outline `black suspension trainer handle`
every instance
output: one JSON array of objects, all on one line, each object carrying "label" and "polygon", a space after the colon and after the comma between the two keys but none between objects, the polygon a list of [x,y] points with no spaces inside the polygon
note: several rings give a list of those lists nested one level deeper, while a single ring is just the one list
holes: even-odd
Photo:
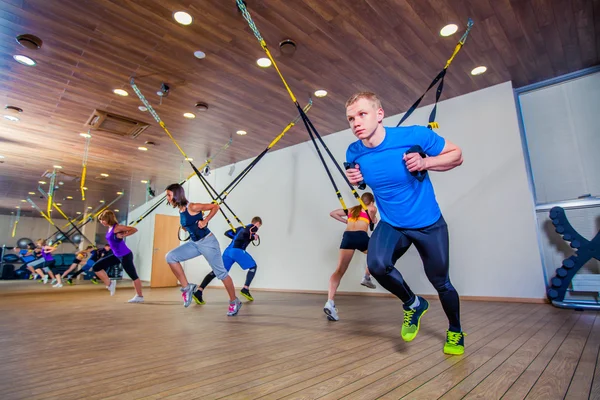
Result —
[{"label": "black suspension trainer handle", "polygon": [[[415,145],[408,149],[405,154],[415,153],[419,153],[422,158],[426,158],[428,156],[427,155],[424,151],[420,145]],[[427,171],[425,170],[423,171],[415,171],[411,172],[411,176],[412,174],[420,183],[424,180],[427,175]]]},{"label": "black suspension trainer handle", "polygon": [[[344,162],[344,166],[346,170],[353,168],[355,168],[355,164],[347,162]],[[363,181],[359,181],[357,187],[358,185],[358,189],[363,190],[367,189],[366,188],[366,183]]]}]

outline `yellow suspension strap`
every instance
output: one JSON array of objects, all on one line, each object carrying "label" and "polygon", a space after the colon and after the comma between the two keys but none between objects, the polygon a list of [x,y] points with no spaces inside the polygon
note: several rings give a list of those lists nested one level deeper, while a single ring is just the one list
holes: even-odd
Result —
[{"label": "yellow suspension strap", "polygon": [[82,172],[80,184],[80,188],[82,199],[82,201],[85,201],[85,188],[84,190],[87,171],[87,165],[89,148],[91,137],[90,131],[88,129],[88,133],[85,139],[84,152],[82,164]]},{"label": "yellow suspension strap", "polygon": [[52,202],[54,191],[56,176],[56,169],[53,169],[52,175],[50,181],[49,189],[47,197],[48,202],[47,203],[47,214],[50,218],[50,214],[52,209]]},{"label": "yellow suspension strap", "polygon": [[[65,239],[71,243],[78,249],[78,245],[73,242],[53,221],[50,217],[43,212],[31,199],[28,196],[26,200],[43,216],[41,217],[45,218],[57,231],[57,233],[60,233],[63,237]],[[57,234],[55,232],[51,237]],[[63,239],[58,240],[61,242],[62,240]]]},{"label": "yellow suspension strap", "polygon": [[[301,117],[297,116],[294,120],[292,120],[274,140],[268,145],[266,149],[262,152],[232,180],[226,188],[220,193],[220,196],[224,201],[231,192],[242,180],[254,167],[266,154],[270,149],[276,145],[293,126],[298,122]],[[304,112],[308,112],[312,106],[312,99],[309,99],[309,103],[303,108]]]},{"label": "yellow suspension strap", "polygon": [[[72,227],[65,233],[62,234],[66,236],[71,235],[72,231],[75,230],[80,234],[83,239],[87,240],[90,244],[94,245],[94,243],[89,240],[82,232],[79,228],[74,222],[74,220],[72,220],[64,214],[64,213],[53,200],[52,205],[68,222],[67,226],[71,225]],[[48,194],[44,192],[44,190],[40,187],[38,187],[38,190],[44,197],[48,198]]]},{"label": "yellow suspension strap", "polygon": [[[124,195],[124,191],[119,192],[121,193],[114,200],[107,204],[99,205],[96,210],[89,213],[83,213],[81,217],[75,219],[74,221],[78,226],[81,229],[84,225],[93,220],[102,212],[115,203]],[[65,229],[71,225],[69,222],[62,227],[62,229]]]},{"label": "yellow suspension strap", "polygon": [[[166,198],[166,193],[161,199],[157,201],[154,205],[141,216],[136,220],[129,223],[130,226],[135,226],[139,223],[149,215],[156,209],[161,205],[162,205]],[[232,138],[230,138],[228,142],[223,146],[219,149],[215,155],[206,160],[204,164],[203,164],[198,168],[201,170],[208,166],[212,162],[213,162],[216,157],[230,146],[232,142]],[[192,178],[197,173],[195,172],[191,173],[186,179],[178,183],[182,185],[188,180]]]},{"label": "yellow suspension strap", "polygon": [[[207,185],[210,186],[209,184],[184,151],[179,145],[175,139],[166,127],[166,126],[160,117],[138,88],[133,77],[130,80],[130,85],[138,97],[153,117],[169,137],[192,168],[202,183],[208,191]],[[242,222],[226,203],[222,203],[238,222],[241,226],[245,226]],[[228,217],[220,206],[219,210],[230,227],[235,231],[235,229]],[[213,203],[217,204],[216,201],[209,190],[209,193],[213,199]],[[213,187],[213,191],[216,192]]]},{"label": "yellow suspension strap", "polygon": [[[129,223],[130,226],[135,226],[139,223],[149,215],[162,204],[166,199],[166,193],[148,210],[141,216],[136,220]],[[214,156],[206,160],[206,162],[200,166],[201,170],[210,164],[220,153],[228,148],[232,144],[232,139],[230,139]],[[178,183],[182,185],[188,180],[195,176],[196,172],[192,173],[185,179]]]},{"label": "yellow suspension strap", "polygon": [[439,82],[439,84],[436,90],[436,97],[434,105],[429,117],[428,128],[431,129],[435,129],[439,128],[439,124],[435,121],[437,105],[443,90],[444,79],[448,68],[465,43],[468,36],[474,24],[473,20],[469,17],[467,24],[467,28],[466,30],[457,44],[451,56],[447,61],[444,67],[433,80],[429,86],[421,96],[408,110],[397,125],[399,126],[413,113],[429,90]]},{"label": "yellow suspension strap", "polygon": [[[67,217],[63,211],[53,202],[53,207],[68,221],[81,237],[91,244],[95,248],[97,248],[95,243],[88,239],[72,220]],[[69,234],[68,231],[67,234]]]},{"label": "yellow suspension strap", "polygon": [[317,138],[332,161],[364,211],[367,211],[366,206],[354,188],[350,183],[345,174],[331,152],[325,144],[318,132],[306,114],[300,106],[295,96],[286,81],[271,54],[264,39],[262,37],[251,16],[242,0],[236,0],[236,3],[244,18],[271,62],[298,111],[311,138],[323,165],[333,186],[339,201],[343,209],[347,214],[347,208],[340,192],[327,166],[315,140]]},{"label": "yellow suspension strap", "polygon": [[15,237],[16,235],[17,227],[20,217],[20,208],[18,208],[13,227],[12,232],[12,237]]}]

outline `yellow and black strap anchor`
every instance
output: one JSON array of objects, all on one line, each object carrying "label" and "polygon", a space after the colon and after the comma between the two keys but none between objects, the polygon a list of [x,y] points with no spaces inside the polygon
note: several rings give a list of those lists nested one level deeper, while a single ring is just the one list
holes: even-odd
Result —
[{"label": "yellow and black strap anchor", "polygon": [[[325,150],[348,185],[354,196],[365,211],[367,211],[366,206],[354,188],[350,183],[339,165],[327,147],[316,129],[298,102],[294,94],[282,74],[269,50],[265,40],[264,40],[246,7],[244,1],[240,0],[236,0],[237,5],[263,50],[273,65],[292,101],[296,107],[314,144],[316,145],[313,135],[317,138]],[[342,196],[335,183],[319,150],[317,151],[331,181],[339,201],[343,208],[347,213],[347,209]]]},{"label": "yellow and black strap anchor", "polygon": [[[166,127],[166,126],[160,117],[138,88],[133,77],[130,80],[130,84],[132,88],[149,112],[169,137],[192,168],[205,187],[210,186],[210,185],[195,166],[191,160],[180,146]],[[235,229],[228,217],[220,206],[219,210],[230,227],[235,231]],[[242,222],[226,203],[223,202],[223,204],[239,223],[244,226]],[[214,192],[218,194],[213,188]],[[211,193],[211,197],[214,199]]]},{"label": "yellow and black strap anchor", "polygon": [[439,84],[436,90],[436,96],[434,105],[429,117],[427,128],[432,129],[439,129],[439,124],[435,121],[437,106],[443,90],[444,84],[444,79],[448,68],[465,43],[468,36],[474,24],[473,20],[469,17],[467,24],[467,28],[466,30],[457,44],[451,56],[447,61],[444,67],[432,81],[431,83],[421,96],[409,109],[403,116],[397,126],[400,126],[416,109],[429,90],[439,82]]}]

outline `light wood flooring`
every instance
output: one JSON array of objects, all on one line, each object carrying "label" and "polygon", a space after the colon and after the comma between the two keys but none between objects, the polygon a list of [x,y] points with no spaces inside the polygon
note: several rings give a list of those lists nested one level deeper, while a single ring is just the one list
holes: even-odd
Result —
[{"label": "light wood flooring", "polygon": [[453,399],[600,399],[600,317],[597,312],[555,309],[552,305],[462,301],[463,328],[467,333],[465,354],[459,357],[443,355],[442,349],[447,321],[438,301],[432,300],[430,310],[423,319],[421,331],[413,342],[404,343],[399,335],[402,313],[399,301],[388,297],[338,296],[337,305],[341,318],[340,322],[327,322],[322,310],[326,295],[262,292],[254,292],[255,302],[245,303],[237,317],[226,317],[227,305],[224,289],[209,289],[206,294],[207,305],[183,308],[178,289],[145,289],[145,304],[127,304],[134,290],[123,284],[112,298],[104,288],[90,284],[54,289],[31,282],[20,282],[18,287],[4,283],[0,286],[0,399],[165,399]]}]

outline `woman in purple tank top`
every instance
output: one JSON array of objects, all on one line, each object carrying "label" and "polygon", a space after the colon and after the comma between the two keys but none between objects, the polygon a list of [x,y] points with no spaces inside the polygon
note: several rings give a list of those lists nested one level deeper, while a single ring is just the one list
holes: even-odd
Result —
[{"label": "woman in purple tank top", "polygon": [[44,284],[48,282],[49,276],[52,280],[53,285],[56,281],[55,275],[52,270],[55,264],[55,260],[51,253],[57,249],[57,246],[51,246],[47,245],[45,240],[41,240],[41,255],[40,260],[43,260],[43,264],[42,264],[34,271],[41,277]]},{"label": "woman in purple tank top", "polygon": [[112,296],[116,288],[116,280],[110,280],[105,270],[109,267],[119,263],[120,262],[128,276],[132,279],[136,294],[133,298],[128,301],[131,303],[140,303],[144,301],[142,291],[141,281],[138,276],[133,261],[133,254],[122,239],[137,232],[136,228],[123,225],[119,225],[113,210],[104,210],[98,217],[99,222],[104,226],[109,227],[106,237],[112,251],[112,254],[100,259],[93,265],[93,269],[96,274],[104,283]]}]

